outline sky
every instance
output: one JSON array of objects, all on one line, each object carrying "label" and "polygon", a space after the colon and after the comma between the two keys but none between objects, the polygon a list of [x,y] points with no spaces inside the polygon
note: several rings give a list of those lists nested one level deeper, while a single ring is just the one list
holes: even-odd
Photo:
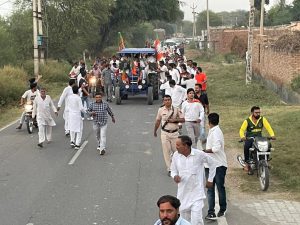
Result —
[{"label": "sky", "polygon": [[[233,11],[241,9],[242,10],[249,10],[250,6],[250,1],[248,0],[208,0],[209,4],[209,9],[215,12],[228,11]],[[185,5],[180,8],[184,11],[185,15],[185,20],[189,20],[191,21],[193,20],[192,11],[191,7],[193,7],[193,2],[195,7],[196,5],[197,7],[195,10],[196,12],[200,12],[204,10],[206,10],[206,4],[207,0],[181,0],[185,2]],[[270,5],[268,8],[278,2],[278,0],[270,0]],[[286,0],[287,4],[289,4],[294,0]]]},{"label": "sky", "polygon": [[[208,0],[209,2],[209,9],[215,12],[226,11],[234,11],[240,9],[245,10],[249,10],[249,0]],[[191,7],[192,7],[194,2],[197,7],[195,11],[198,12],[202,12],[200,11],[206,10],[206,0],[183,0],[186,4],[182,8],[185,14],[185,20],[189,20],[192,21],[192,11]],[[8,16],[11,12],[13,8],[13,4],[14,0],[0,0],[0,15],[4,16]],[[277,0],[270,0],[270,6],[274,5],[279,1]],[[294,0],[287,0],[288,4],[292,2]]]}]

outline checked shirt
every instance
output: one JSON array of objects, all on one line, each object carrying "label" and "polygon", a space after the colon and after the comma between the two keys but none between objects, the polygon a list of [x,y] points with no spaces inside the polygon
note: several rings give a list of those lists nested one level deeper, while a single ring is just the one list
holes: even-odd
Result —
[{"label": "checked shirt", "polygon": [[112,118],[113,114],[113,113],[107,102],[101,101],[100,103],[94,102],[89,105],[88,111],[91,112],[95,112],[96,114],[97,115],[93,116],[94,118],[94,123],[96,124],[100,124],[98,125],[103,126],[107,124],[108,117],[108,113]]}]

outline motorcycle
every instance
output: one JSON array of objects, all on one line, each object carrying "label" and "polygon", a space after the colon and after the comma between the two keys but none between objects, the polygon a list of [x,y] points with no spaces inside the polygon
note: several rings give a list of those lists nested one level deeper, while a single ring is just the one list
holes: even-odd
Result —
[{"label": "motorcycle", "polygon": [[[272,138],[262,137],[251,137],[247,139],[253,139],[253,143],[251,148],[249,150],[250,154],[249,155],[249,160],[248,164],[249,164],[250,173],[253,174],[256,169],[257,173],[257,177],[259,178],[260,186],[262,191],[267,191],[269,186],[269,178],[270,174],[269,169],[270,168],[268,163],[271,159],[270,155],[271,155],[272,150],[273,152],[275,150],[271,146],[270,140],[272,140]],[[237,155],[237,159],[241,166],[244,167],[246,166],[246,163],[241,155]],[[242,140],[238,142],[243,142]]]},{"label": "motorcycle", "polygon": [[25,113],[25,121],[28,133],[31,134],[33,131],[34,125],[37,129],[38,126],[36,121],[33,117],[32,119],[33,103],[32,101],[27,101],[24,107]]}]

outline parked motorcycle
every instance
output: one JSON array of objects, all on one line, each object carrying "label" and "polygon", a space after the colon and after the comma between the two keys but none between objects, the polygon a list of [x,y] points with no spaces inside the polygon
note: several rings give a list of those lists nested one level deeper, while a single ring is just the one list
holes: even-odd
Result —
[{"label": "parked motorcycle", "polygon": [[[271,156],[271,151],[275,151],[274,150],[271,146],[270,140],[272,140],[271,138],[263,137],[251,137],[247,139],[253,139],[253,143],[251,148],[249,149],[250,153],[249,161],[248,163],[250,168],[249,168],[251,173],[254,173],[255,169],[257,172],[257,177],[259,178],[260,186],[262,191],[267,191],[267,190],[269,186],[269,178],[270,174],[269,169],[269,165],[268,163],[271,159],[270,154]],[[237,159],[241,166],[245,167],[247,165],[246,164],[242,156],[238,154]]]},{"label": "parked motorcycle", "polygon": [[33,132],[33,128],[36,127],[36,128],[38,127],[37,124],[36,120],[32,118],[33,104],[33,102],[31,101],[27,101],[24,107],[25,111],[25,121],[28,133],[31,134]]}]

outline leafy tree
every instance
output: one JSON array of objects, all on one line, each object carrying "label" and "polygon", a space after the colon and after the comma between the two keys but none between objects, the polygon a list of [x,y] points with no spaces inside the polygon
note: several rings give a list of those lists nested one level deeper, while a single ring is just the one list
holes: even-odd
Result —
[{"label": "leafy tree", "polygon": [[193,33],[193,23],[190,21],[183,21],[182,24],[182,34],[183,32],[186,37],[191,37]]},{"label": "leafy tree", "polygon": [[276,25],[289,24],[292,19],[292,15],[290,11],[291,10],[290,6],[284,5],[286,4],[279,3],[271,8],[268,12],[267,17],[267,25],[275,26]]},{"label": "leafy tree", "polygon": [[1,51],[0,58],[0,64],[1,68],[3,65],[11,64],[15,63],[16,59],[15,55],[16,45],[15,46],[12,40],[9,31],[9,29],[5,20],[0,17],[0,47]]},{"label": "leafy tree", "polygon": [[295,21],[300,21],[300,0],[294,0],[292,5],[293,5],[291,9],[292,16],[292,20]]},{"label": "leafy tree", "polygon": [[[207,15],[206,11],[202,11],[197,17],[196,26],[198,35],[201,30],[206,30],[207,28]],[[210,26],[221,26],[222,24],[222,20],[220,16],[216,13],[215,12],[209,11],[209,18]]]}]

